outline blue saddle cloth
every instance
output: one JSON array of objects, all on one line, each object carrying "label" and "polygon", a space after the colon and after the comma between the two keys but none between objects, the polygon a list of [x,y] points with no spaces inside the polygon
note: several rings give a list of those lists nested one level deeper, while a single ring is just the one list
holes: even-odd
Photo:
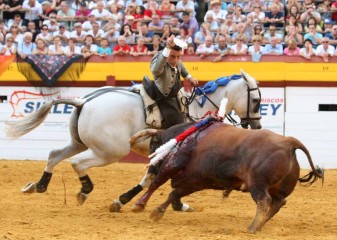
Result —
[{"label": "blue saddle cloth", "polygon": [[199,103],[201,107],[203,107],[207,99],[204,95],[204,94],[208,95],[207,94],[213,93],[217,90],[218,86],[225,86],[232,80],[236,80],[242,78],[242,75],[238,74],[234,74],[234,75],[222,77],[219,78],[214,81],[207,82],[204,86],[205,87],[200,87],[196,89],[196,93],[198,96],[203,95],[201,103]]}]

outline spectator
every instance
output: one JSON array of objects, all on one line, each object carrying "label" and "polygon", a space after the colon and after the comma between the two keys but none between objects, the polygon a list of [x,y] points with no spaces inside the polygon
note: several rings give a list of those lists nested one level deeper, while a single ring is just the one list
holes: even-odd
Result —
[{"label": "spectator", "polygon": [[141,37],[137,39],[137,44],[131,47],[130,54],[130,55],[135,56],[143,56],[147,55],[148,48],[144,45],[145,43],[144,39],[145,38]]},{"label": "spectator", "polygon": [[261,0],[250,0],[252,1],[248,1],[243,7],[244,11],[250,12],[248,11],[253,11],[254,7],[257,6],[259,7],[261,11],[266,11],[267,9],[267,7],[265,3],[264,2],[263,0],[261,3]]},{"label": "spectator", "polygon": [[49,19],[44,21],[43,24],[43,25],[47,25],[48,26],[48,30],[53,36],[53,33],[59,30],[59,23],[57,22],[56,15],[55,13],[51,13],[49,16]]},{"label": "spectator", "polygon": [[41,39],[45,41],[43,42],[47,42],[51,41],[52,37],[52,36],[48,31],[48,26],[46,25],[42,25],[41,32],[42,33],[39,33],[36,37],[36,42],[39,39]]},{"label": "spectator", "polygon": [[160,36],[158,35],[154,35],[152,39],[152,45],[151,43],[148,47],[147,55],[154,55],[159,51],[163,50],[164,48],[164,47],[160,45]]},{"label": "spectator", "polygon": [[121,36],[124,36],[126,43],[127,44],[135,44],[136,42],[135,37],[136,39],[136,36],[134,32],[133,33],[130,25],[124,25],[122,28],[121,32],[120,33]]},{"label": "spectator", "polygon": [[[79,8],[76,9],[75,18],[76,19],[82,23],[88,18],[91,12],[87,7],[87,6],[86,2],[82,1],[79,4]],[[74,1],[73,5],[75,3]],[[77,1],[79,0],[75,0]]]},{"label": "spectator", "polygon": [[189,36],[188,35],[188,30],[186,26],[181,26],[179,29],[179,34],[175,37],[177,38],[185,42],[186,42],[187,45],[193,43],[193,41],[191,37]]},{"label": "spectator", "polygon": [[129,45],[126,44],[126,40],[125,36],[119,36],[118,40],[118,44],[114,47],[113,51],[113,55],[129,55],[131,49]]},{"label": "spectator", "polygon": [[[298,0],[288,0],[284,2],[287,2],[286,7],[287,10],[290,15],[294,15],[294,16],[298,17],[297,15],[299,14],[300,15],[299,13],[301,9],[301,3],[298,2]],[[294,6],[296,6],[297,10],[297,12],[293,12],[295,11],[291,8]],[[299,18],[298,19],[301,17],[299,15]]]},{"label": "spectator", "polygon": [[265,53],[265,50],[263,46],[261,46],[262,40],[261,36],[257,35],[255,35],[252,39],[253,45],[248,48],[248,53],[249,55],[253,55],[255,53],[261,54],[261,55]]},{"label": "spectator", "polygon": [[152,20],[149,24],[148,27],[149,25],[149,30],[155,32],[162,32],[162,28],[164,24],[164,22],[160,20],[160,16],[156,14],[153,14],[152,16]]},{"label": "spectator", "polygon": [[70,34],[69,41],[71,37],[73,39],[78,43],[83,43],[85,38],[86,34],[82,29],[82,24],[79,22],[78,22],[74,24],[74,32],[73,30]]},{"label": "spectator", "polygon": [[[237,31],[237,25],[233,20],[233,15],[228,14],[226,17],[226,21],[220,26],[227,26],[228,30],[228,34],[232,34]],[[218,29],[217,27],[217,33],[218,31],[219,27]]]},{"label": "spectator", "polygon": [[6,39],[6,43],[2,48],[2,52],[0,53],[6,56],[15,55],[17,51],[17,50],[16,46],[14,42],[14,38],[13,37],[9,37]]},{"label": "spectator", "polygon": [[27,32],[22,36],[24,37],[23,42],[19,43],[18,46],[18,53],[22,59],[26,58],[26,55],[31,54],[33,54],[32,53],[36,47],[36,44],[32,42],[32,33],[28,32]]},{"label": "spectator", "polygon": [[50,45],[48,48],[48,54],[53,55],[60,55],[64,54],[64,48],[62,46],[61,38],[59,36],[55,36],[53,39],[53,45]]},{"label": "spectator", "polygon": [[289,26],[295,26],[297,30],[297,32],[302,33],[303,31],[302,25],[294,16],[290,16],[287,22],[287,27],[286,25],[285,32],[288,33],[289,31]]},{"label": "spectator", "polygon": [[[217,22],[215,21],[214,20],[213,15],[212,13],[208,13],[205,17],[206,17],[206,19],[205,23],[208,23],[210,27],[210,31],[213,32],[217,32],[219,27]],[[228,16],[227,14],[226,18]]]},{"label": "spectator", "polygon": [[112,50],[116,44],[117,46],[117,42],[119,35],[120,37],[120,32],[115,30],[115,27],[111,27],[108,31],[104,33],[103,37],[107,39],[109,43],[109,46]]},{"label": "spectator", "polygon": [[81,54],[81,49],[80,47],[76,45],[76,39],[74,38],[69,38],[68,43],[69,44],[65,47],[64,48],[64,54],[68,56],[69,57],[75,54]]},{"label": "spectator", "polygon": [[121,26],[117,21],[117,17],[115,15],[111,15],[107,17],[108,22],[104,25],[102,29],[104,32],[109,31],[111,27],[115,27],[113,28],[117,31],[120,31],[121,27]]},{"label": "spectator", "polygon": [[33,50],[32,54],[37,55],[42,54],[46,55],[44,54],[48,54],[48,47],[47,49],[46,44],[45,40],[44,40],[40,38],[41,39],[37,39],[36,42],[37,47]]},{"label": "spectator", "polygon": [[222,10],[221,7],[221,1],[219,0],[213,0],[210,2],[210,6],[211,10],[208,10],[205,16],[204,15],[204,20],[206,23],[206,17],[210,12],[213,16],[213,18],[218,24],[219,27],[225,20],[228,13],[226,10]]},{"label": "spectator", "polygon": [[323,31],[319,24],[317,23],[315,18],[311,17],[310,17],[307,22],[307,26],[306,24],[304,28],[306,33],[309,32],[309,27],[310,25],[314,25],[316,29],[316,32],[323,33]]},{"label": "spectator", "polygon": [[176,10],[178,13],[178,17],[181,21],[183,18],[183,12],[185,12],[189,13],[190,16],[195,17],[195,6],[193,1],[191,0],[181,0],[177,2],[176,6]]},{"label": "spectator", "polygon": [[183,16],[182,17],[183,21],[180,26],[186,26],[188,28],[189,36],[193,37],[191,38],[193,39],[195,35],[195,33],[199,30],[199,26],[197,20],[193,17],[192,19],[190,16],[188,12],[183,12]]},{"label": "spectator", "polygon": [[288,46],[284,49],[284,55],[289,56],[298,56],[300,51],[300,48],[299,48],[295,39],[290,39],[287,43]]},{"label": "spectator", "polygon": [[232,47],[231,45],[230,55],[246,55],[247,53],[248,48],[246,44],[243,44],[244,40],[244,36],[240,35],[239,34],[235,40],[235,43]]},{"label": "spectator", "polygon": [[82,45],[81,52],[83,52],[83,49],[86,54],[86,56],[93,54],[96,54],[97,52],[97,46],[98,45],[94,44],[94,37],[92,35],[88,34],[85,38],[85,43],[83,47]]},{"label": "spectator", "polygon": [[68,21],[71,20],[73,20],[75,17],[75,11],[69,7],[67,2],[63,1],[60,5],[61,9],[57,12],[57,18],[60,23],[60,21],[62,22],[69,27]]},{"label": "spectator", "polygon": [[220,36],[225,36],[226,38],[227,43],[229,43],[233,42],[232,38],[231,37],[228,33],[229,33],[228,27],[223,24],[220,28],[215,37],[215,42],[218,42]]},{"label": "spectator", "polygon": [[63,22],[61,22],[59,26],[59,31],[54,32],[53,36],[59,36],[62,42],[67,42],[70,37],[71,34],[70,33],[67,29],[66,27],[67,25]]},{"label": "spectator", "polygon": [[71,7],[74,11],[75,9],[75,15],[81,8],[81,7],[85,6],[86,8],[86,2],[81,0],[74,0],[71,5]]},{"label": "spectator", "polygon": [[[110,16],[115,17],[116,17],[116,22],[120,24],[124,23],[123,22],[123,15],[121,11],[120,12],[117,6],[117,4],[112,4],[110,8]],[[117,28],[116,29],[117,31]]]},{"label": "spectator", "polygon": [[241,8],[242,10],[244,7],[243,1],[237,0],[233,0],[229,2],[226,9],[229,12],[234,12],[235,7],[237,6]]},{"label": "spectator", "polygon": [[126,8],[127,7],[131,4],[135,5],[135,6],[139,5],[143,5],[143,0],[127,0],[125,4]]},{"label": "spectator", "polygon": [[138,35],[136,35],[137,38],[142,37],[144,40],[145,44],[151,43],[152,41],[152,37],[154,36],[154,32],[151,31],[150,32],[146,23],[141,23],[141,24],[138,30]]},{"label": "spectator", "polygon": [[20,14],[21,15],[21,19],[23,19],[24,15],[25,14],[21,11],[19,10],[22,10],[23,2],[23,0],[10,0],[8,1],[4,1],[5,5],[4,6],[4,10],[8,10],[4,12],[3,13],[3,19],[9,20],[14,19],[16,14]]},{"label": "spectator", "polygon": [[132,16],[134,16],[134,20],[136,24],[137,23],[144,20],[144,16],[145,10],[144,6],[140,5],[138,6],[136,6],[136,13]]},{"label": "spectator", "polygon": [[101,56],[108,56],[112,55],[112,51],[111,48],[108,47],[108,43],[109,44],[107,39],[103,38],[102,38],[100,42],[100,46],[97,49],[97,53]]},{"label": "spectator", "polygon": [[33,36],[33,37],[32,41],[35,42],[36,38],[36,37],[40,32],[36,27],[35,22],[33,21],[31,21],[28,23],[27,32],[31,32]]},{"label": "spectator", "polygon": [[1,33],[5,36],[8,30],[6,26],[5,27],[5,23],[4,20],[0,19],[0,33]]},{"label": "spectator", "polygon": [[160,19],[161,15],[161,10],[160,12],[157,8],[157,4],[156,1],[152,0],[149,0],[148,3],[149,6],[148,9],[145,10],[144,15],[144,20],[148,20],[151,21],[153,17],[153,15],[159,16]]},{"label": "spectator", "polygon": [[207,35],[205,38],[205,43],[200,44],[197,48],[196,53],[196,54],[200,56],[200,59],[202,59],[210,55],[212,55],[216,52],[215,51],[213,43],[213,39],[212,35]]},{"label": "spectator", "polygon": [[234,34],[233,32],[232,39],[232,41],[235,42],[235,40],[236,40],[238,36],[242,36],[240,38],[244,43],[248,43],[249,42],[251,37],[247,31],[246,30],[246,24],[244,23],[239,23],[237,26],[237,30]]},{"label": "spectator", "polygon": [[265,35],[264,33],[265,40],[266,42],[264,43],[271,43],[271,38],[273,38],[273,37],[277,39],[277,43],[281,43],[283,40],[283,35],[280,33],[276,32],[276,26],[274,24],[270,24],[269,29],[269,30]]},{"label": "spectator", "polygon": [[180,24],[179,20],[177,16],[172,16],[169,21],[173,33],[178,34],[179,32]]},{"label": "spectator", "polygon": [[274,36],[275,37],[271,37],[270,43],[265,45],[265,54],[272,55],[282,55],[283,53],[283,48],[282,44],[280,44],[278,43],[278,39]]},{"label": "spectator", "polygon": [[319,4],[317,8],[317,11],[321,13],[321,16],[323,20],[327,19],[331,19],[332,15],[331,8],[331,0],[324,0],[323,3]]},{"label": "spectator", "polygon": [[330,39],[330,43],[334,45],[336,45],[337,43],[337,25],[335,25],[337,24],[333,25],[332,29],[332,33],[328,33],[324,36]]},{"label": "spectator", "polygon": [[195,47],[193,43],[191,43],[187,45],[186,54],[187,55],[195,55]]},{"label": "spectator", "polygon": [[305,39],[304,42],[304,47],[301,48],[300,51],[299,55],[309,60],[311,59],[311,57],[315,55],[315,50],[312,45],[312,43],[310,39]]},{"label": "spectator", "polygon": [[230,47],[227,44],[226,37],[224,36],[219,36],[218,43],[216,44],[214,48],[214,53],[216,54],[220,54],[212,61],[215,62],[220,62],[223,57],[228,55],[230,51]]},{"label": "spectator", "polygon": [[332,34],[333,30],[332,29],[333,23],[332,25],[332,20],[328,18],[327,17],[324,21],[324,30],[323,32],[325,37],[328,33]]},{"label": "spectator", "polygon": [[299,33],[298,32],[297,28],[294,26],[289,26],[289,32],[285,37],[285,42],[289,42],[291,40],[295,40],[296,43],[300,45],[303,43],[303,36]]},{"label": "spectator", "polygon": [[16,25],[12,25],[9,30],[9,31],[6,35],[6,41],[7,39],[7,38],[12,37],[14,38],[14,40],[17,44],[21,44],[22,43],[24,39],[24,35],[20,34],[18,30],[18,26]]},{"label": "spectator", "polygon": [[232,15],[228,14],[226,17],[226,19],[230,19],[229,16],[233,16],[232,17],[231,19],[232,19],[234,23],[244,22],[246,21],[246,17],[242,12],[242,8],[238,5],[237,4],[234,8],[234,11]]},{"label": "spectator", "polygon": [[40,3],[38,1],[34,0],[25,0],[22,5],[22,9],[25,10],[24,23],[25,26],[27,26],[29,21],[34,21],[38,27],[39,25],[40,27],[39,21],[40,23],[40,15],[42,15],[42,7]]},{"label": "spectator", "polygon": [[268,25],[271,24],[271,23],[277,25],[275,26],[280,28],[284,26],[284,18],[283,9],[283,7],[281,12],[279,6],[280,5],[274,4],[271,5],[270,10],[271,11],[266,14],[265,22],[266,20],[267,24],[266,26],[270,26]]},{"label": "spectator", "polygon": [[[262,24],[258,24],[254,26],[253,28],[252,41],[254,37],[255,36],[259,36],[261,41],[264,39],[264,35],[265,31],[263,30],[263,26]],[[264,40],[263,42],[265,42]]]},{"label": "spectator", "polygon": [[[293,6],[292,4],[288,10],[288,13],[286,18],[288,21],[291,16],[295,18],[298,22],[300,19],[301,15],[299,9],[301,8],[300,5],[298,7],[295,3]],[[294,1],[296,0],[292,0]],[[289,4],[289,1],[288,2]]]},{"label": "spectator", "polygon": [[161,37],[161,45],[166,46],[168,38],[172,35],[173,35],[170,24],[168,23],[164,23],[163,28],[162,26],[162,31],[163,33]]},{"label": "spectator", "polygon": [[331,17],[335,25],[337,21],[337,1],[334,1],[331,5],[331,11],[332,13]]},{"label": "spectator", "polygon": [[52,13],[56,13],[55,7],[56,5],[56,0],[51,1],[53,2],[46,1],[42,2],[42,15],[41,13],[40,17],[42,20],[47,20],[50,14]]},{"label": "spectator", "polygon": [[309,19],[311,17],[315,18],[316,22],[320,22],[321,21],[321,17],[320,13],[316,11],[315,5],[313,3],[305,5],[306,10],[301,14],[301,19],[299,20],[303,23],[306,23]]},{"label": "spectator", "polygon": [[175,7],[175,5],[171,3],[170,4],[170,0],[162,0],[162,3],[159,5],[158,10],[160,10],[162,14],[162,17],[167,18],[168,18],[174,15]]},{"label": "spectator", "polygon": [[125,24],[130,25],[132,30],[137,30],[137,22],[135,22],[135,17],[132,15],[127,15],[129,16],[125,16]]},{"label": "spectator", "polygon": [[312,44],[316,45],[320,44],[323,38],[322,34],[316,32],[316,26],[314,25],[309,25],[309,32],[304,35],[304,39],[310,39],[312,43]]},{"label": "spectator", "polygon": [[22,34],[25,30],[22,18],[20,14],[16,14],[14,17],[14,19],[9,19],[7,25],[8,29],[9,28],[14,24],[14,25],[18,26],[18,29]]},{"label": "spectator", "polygon": [[83,31],[89,32],[88,31],[93,29],[92,25],[96,22],[96,19],[94,14],[90,13],[88,16],[88,20],[83,23],[82,25]]},{"label": "spectator", "polygon": [[101,1],[97,1],[97,8],[93,10],[92,10],[91,14],[93,14],[96,18],[96,22],[100,23],[99,24],[99,27],[105,24],[107,20],[107,18],[110,14],[110,13],[106,8],[105,10],[104,5],[102,1],[100,0]]},{"label": "spectator", "polygon": [[209,28],[209,24],[205,22],[203,23],[202,23],[200,27],[200,31],[199,31],[195,34],[194,41],[193,41],[196,45],[198,49],[198,46],[205,43],[206,37],[206,36],[211,34]]},{"label": "spectator", "polygon": [[284,1],[282,0],[271,0],[273,1],[268,1],[268,3],[266,3],[268,11],[269,10],[271,10],[272,6],[275,5],[277,6],[279,11],[283,12],[284,10],[284,6],[282,2]]},{"label": "spectator", "polygon": [[96,22],[92,24],[92,28],[94,29],[88,31],[88,34],[94,37],[94,41],[96,42],[100,42],[102,37],[104,33],[105,32],[101,29],[100,28],[99,23]]},{"label": "spectator", "polygon": [[316,51],[316,56],[322,57],[324,62],[329,62],[329,58],[330,58],[335,55],[335,49],[331,44],[330,46],[330,42],[329,38],[325,37],[324,37],[321,43],[322,43],[321,45],[317,46]]},{"label": "spectator", "polygon": [[248,17],[252,16],[254,24],[255,23],[263,23],[265,20],[265,14],[262,10],[261,12],[261,6],[259,5],[254,5],[253,10],[253,11],[248,14],[247,17]]}]

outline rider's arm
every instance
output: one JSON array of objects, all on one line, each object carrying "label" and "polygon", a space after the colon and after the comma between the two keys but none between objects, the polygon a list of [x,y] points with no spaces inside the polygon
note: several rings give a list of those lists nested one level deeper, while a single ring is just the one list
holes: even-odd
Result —
[{"label": "rider's arm", "polygon": [[159,52],[152,58],[150,66],[151,70],[152,73],[156,80],[157,79],[158,79],[161,74],[165,71],[165,67],[167,62],[167,57],[169,56],[170,52],[171,51],[167,48],[163,49],[165,50]]}]

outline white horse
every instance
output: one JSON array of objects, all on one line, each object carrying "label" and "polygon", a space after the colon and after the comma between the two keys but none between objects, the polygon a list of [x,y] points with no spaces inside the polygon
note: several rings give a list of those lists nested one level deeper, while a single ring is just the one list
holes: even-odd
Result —
[{"label": "white horse", "polygon": [[[63,160],[71,157],[82,152],[86,151],[86,156],[76,159],[70,160],[75,171],[78,175],[82,185],[81,191],[77,195],[79,204],[83,204],[88,195],[93,189],[93,184],[86,172],[90,167],[102,167],[121,160],[124,157],[129,154],[131,147],[129,141],[130,137],[141,130],[149,127],[145,122],[145,116],[143,103],[140,95],[119,88],[107,87],[103,87],[84,96],[78,99],[58,99],[47,102],[37,111],[16,122],[8,122],[7,136],[13,138],[17,138],[31,131],[42,123],[48,114],[53,105],[58,104],[69,104],[75,106],[70,119],[70,132],[71,136],[70,143],[62,149],[52,150],[49,155],[47,164],[44,171],[43,175],[38,183],[29,183],[21,190],[26,193],[31,193],[36,192],[41,193],[46,191],[52,175],[54,167]],[[254,79],[245,72],[241,71],[242,77],[241,79],[231,81],[224,87],[219,87],[216,92],[208,95],[210,100],[218,105],[224,97],[228,98],[226,114],[233,110],[253,128],[261,128],[260,119],[259,106],[261,98],[257,83]],[[189,105],[189,115],[196,117],[201,117],[209,110],[215,112],[216,108],[208,99],[202,109],[196,99]],[[149,146],[147,146],[144,154],[149,154]]]}]

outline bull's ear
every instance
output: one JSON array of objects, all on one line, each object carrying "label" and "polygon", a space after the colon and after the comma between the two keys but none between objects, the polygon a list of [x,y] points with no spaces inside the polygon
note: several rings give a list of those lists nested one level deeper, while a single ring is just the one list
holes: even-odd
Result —
[{"label": "bull's ear", "polygon": [[131,144],[133,143],[138,139],[142,137],[147,137],[152,136],[156,134],[158,130],[156,129],[144,129],[146,130],[142,130],[133,135],[129,140],[130,145]]}]

